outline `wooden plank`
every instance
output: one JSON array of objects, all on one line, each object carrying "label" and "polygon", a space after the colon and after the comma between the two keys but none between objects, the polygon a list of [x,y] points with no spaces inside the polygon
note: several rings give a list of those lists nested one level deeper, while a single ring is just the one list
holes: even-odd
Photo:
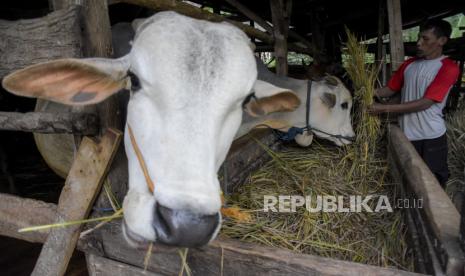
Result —
[{"label": "wooden plank", "polygon": [[403,42],[402,29],[401,6],[400,0],[387,0],[387,5],[389,25],[390,43],[391,70],[391,72],[396,71],[399,66],[403,63],[404,59],[404,53]]},{"label": "wooden plank", "polygon": [[18,112],[0,112],[0,130],[21,131],[40,133],[71,133],[85,135],[96,135],[98,132],[98,119],[96,115],[83,113],[59,113],[37,112],[20,113]]},{"label": "wooden plank", "polygon": [[287,76],[288,71],[287,54],[288,54],[287,41],[289,28],[290,18],[292,10],[292,0],[271,0],[270,5],[272,17],[273,27],[273,33],[275,41],[274,44],[274,54],[276,58],[276,74],[279,76]]},{"label": "wooden plank", "polygon": [[[373,266],[303,254],[298,254],[287,250],[246,243],[235,240],[217,239],[208,246],[197,249],[188,249],[187,262],[194,275],[310,275],[419,275],[410,272]],[[100,229],[105,255],[109,258],[139,267],[143,267],[144,257],[147,250],[131,248],[122,237],[121,230],[121,223],[114,221]],[[181,261],[178,250],[179,249],[155,244],[153,251],[148,263],[148,270],[158,273],[170,275],[178,274],[181,269]]]},{"label": "wooden plank", "polygon": [[44,230],[22,233],[18,233],[18,229],[31,226],[48,224],[53,222],[57,215],[57,205],[36,200],[23,198],[16,196],[5,194],[0,194],[0,235],[11,237],[32,242],[44,242],[48,234],[49,230]]},{"label": "wooden plank", "polygon": [[[36,231],[24,232],[19,233],[18,230],[25,227],[50,224],[54,222],[57,216],[57,205],[52,203],[47,203],[42,201],[31,199],[0,193],[0,235],[35,243],[43,243],[45,242],[50,231],[50,229]],[[77,247],[80,251],[91,252],[102,256],[103,252],[99,243],[94,235],[89,235],[79,239]]]},{"label": "wooden plank", "polygon": [[418,154],[412,144],[408,140],[400,128],[394,125],[390,125],[388,133],[389,141],[389,149],[400,173],[404,180],[415,194],[417,198],[423,198],[423,211],[434,235],[437,239],[436,248],[445,263],[447,275],[463,275],[465,260],[464,255],[459,246],[460,215],[454,205],[440,185],[433,174]]},{"label": "wooden plank", "polygon": [[254,129],[249,133],[235,140],[232,145],[229,151],[226,159],[220,169],[220,174],[222,174],[221,183],[223,191],[227,194],[233,192],[236,187],[244,183],[244,182],[251,173],[260,167],[272,158],[266,152],[264,146],[274,150],[278,149],[282,144],[276,139],[271,130],[267,129]]},{"label": "wooden plank", "polygon": [[13,21],[0,20],[0,35],[1,39],[0,44],[0,78],[15,70],[21,69],[29,65],[47,61],[58,58],[80,56],[81,48],[81,44],[79,24],[77,17],[78,9],[74,7],[69,9],[53,12],[43,18]]},{"label": "wooden plank", "polygon": [[145,275],[154,276],[161,276],[162,274],[146,271],[140,268],[123,263],[114,261],[113,260],[91,254],[86,254],[86,258],[88,271],[90,276],[112,276],[116,275],[121,276],[141,276]]},{"label": "wooden plank", "polygon": [[[59,200],[57,218],[56,222],[60,222],[80,220],[87,217],[117,149],[121,140],[122,133],[116,130],[109,129],[98,143],[89,138],[85,137],[82,141],[66,181]],[[64,228],[53,228],[50,232],[44,245],[32,275],[63,275],[76,245],[80,233],[81,225],[77,225]]]}]

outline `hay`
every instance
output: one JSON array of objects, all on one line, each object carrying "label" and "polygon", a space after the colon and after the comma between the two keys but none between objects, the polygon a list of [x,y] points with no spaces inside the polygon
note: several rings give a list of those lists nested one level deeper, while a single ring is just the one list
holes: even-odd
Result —
[{"label": "hay", "polygon": [[447,183],[447,190],[449,194],[453,194],[458,191],[465,192],[465,119],[465,106],[462,107],[446,117],[448,145],[448,164],[450,172],[450,177]]},{"label": "hay", "polygon": [[[347,70],[354,83],[354,114],[357,138],[354,144],[341,148],[320,144],[316,141],[310,148],[291,148],[281,152],[276,152],[266,149],[272,160],[255,173],[232,195],[227,200],[228,204],[233,204],[253,214],[255,221],[248,223],[240,223],[226,218],[220,235],[274,247],[286,248],[298,252],[386,267],[395,267],[407,270],[413,270],[413,261],[406,242],[407,227],[403,224],[402,214],[398,212],[308,212],[305,207],[297,208],[295,213],[263,212],[264,196],[294,195],[311,196],[313,206],[318,194],[340,196],[359,195],[363,197],[370,195],[386,195],[393,201],[397,194],[396,187],[389,178],[386,153],[382,151],[386,142],[382,140],[384,130],[378,118],[366,115],[365,110],[372,102],[376,77],[376,69],[366,65],[364,60],[366,48],[358,43],[355,37],[348,31],[349,39],[347,45],[350,60]],[[368,205],[374,210],[377,201],[373,199]]]},{"label": "hay", "polygon": [[[311,196],[314,202],[317,195],[387,195],[393,199],[395,192],[395,186],[388,184],[386,161],[378,157],[374,161],[367,169],[367,174],[361,173],[365,171],[354,158],[354,147],[342,149],[322,145],[317,143],[308,149],[293,149],[273,154],[273,160],[252,175],[246,184],[239,188],[237,193],[228,198],[228,202],[237,205],[246,210],[253,212],[255,219],[253,223],[237,223],[232,220],[225,220],[221,235],[250,242],[254,242],[269,246],[289,249],[298,252],[388,267],[392,266],[409,270],[413,268],[405,240],[406,228],[402,223],[402,214],[395,212],[363,213],[337,213],[309,212],[304,208],[298,208],[295,213],[285,213],[263,212],[263,199],[265,195],[302,195]],[[370,201],[369,206],[374,209],[376,201]]]}]

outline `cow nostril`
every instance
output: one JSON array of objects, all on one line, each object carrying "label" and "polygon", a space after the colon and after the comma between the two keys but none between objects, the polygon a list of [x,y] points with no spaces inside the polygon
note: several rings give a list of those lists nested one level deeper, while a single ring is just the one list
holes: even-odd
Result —
[{"label": "cow nostril", "polygon": [[154,211],[153,227],[157,235],[157,241],[171,245],[186,247],[197,247],[207,244],[213,237],[219,225],[220,219],[219,214],[207,215],[195,213],[185,210],[174,210],[157,204]]}]

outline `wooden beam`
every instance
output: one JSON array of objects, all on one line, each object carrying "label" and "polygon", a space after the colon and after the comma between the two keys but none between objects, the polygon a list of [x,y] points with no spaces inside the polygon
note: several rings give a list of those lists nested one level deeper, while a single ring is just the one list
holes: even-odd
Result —
[{"label": "wooden beam", "polygon": [[43,18],[25,20],[11,21],[0,20],[0,36],[2,40],[0,44],[0,78],[2,78],[11,72],[36,63],[44,62],[59,58],[80,56],[81,50],[81,42],[78,16],[78,8],[74,7],[69,9],[53,12]]},{"label": "wooden beam", "polygon": [[0,193],[0,235],[37,243],[43,243],[48,235],[49,230],[42,230],[29,232],[19,233],[18,229],[31,226],[50,224],[54,221],[57,215],[57,205],[36,200],[23,198],[7,194]]},{"label": "wooden beam", "polygon": [[[236,0],[227,0],[225,1],[234,7],[247,17],[265,29],[268,33],[272,35],[273,33],[273,27],[267,22],[258,15]],[[307,53],[311,55],[313,54],[313,49],[312,45],[309,41],[299,34],[291,29],[289,29],[289,37],[290,37],[297,40],[305,45]]]},{"label": "wooden beam", "polygon": [[37,112],[20,113],[16,112],[0,112],[0,130],[21,131],[40,133],[71,133],[85,135],[94,135],[98,134],[98,119],[96,115],[84,113],[59,113]]},{"label": "wooden beam", "polygon": [[423,205],[422,212],[424,212],[426,219],[429,223],[428,227],[433,233],[436,239],[436,249],[439,253],[446,266],[446,275],[463,275],[464,263],[464,255],[460,247],[460,215],[452,202],[439,183],[400,128],[394,125],[389,125],[388,137],[389,141],[388,150],[394,160],[400,175],[405,184],[415,193],[416,197],[423,200]]},{"label": "wooden beam", "polygon": [[[321,257],[305,254],[295,253],[288,250],[242,242],[238,240],[218,238],[207,246],[197,249],[189,249],[187,256],[187,263],[195,275],[213,276],[220,275],[351,275],[419,275],[414,273],[398,270]],[[146,253],[146,248],[136,249],[129,246],[122,236],[120,222],[113,221],[100,229],[105,256],[111,259],[138,267],[144,267],[144,257]],[[182,263],[177,248],[160,245],[154,245],[153,250],[148,262],[148,271],[154,272],[166,275],[176,275],[180,272]]]},{"label": "wooden beam", "polygon": [[[121,140],[122,133],[118,131],[109,129],[98,143],[87,137],[83,139],[69,173],[59,199],[56,223],[81,220],[88,216],[108,170]],[[77,243],[80,233],[81,225],[75,225],[62,228],[53,228],[50,232],[40,254],[32,275],[64,275],[69,261]]]},{"label": "wooden beam", "polygon": [[[312,50],[311,52],[308,48],[304,48],[294,43],[290,43],[289,45],[288,43],[288,49],[289,51],[293,51],[297,53],[302,53],[307,54],[311,56],[313,56],[316,52]],[[274,46],[272,45],[268,45],[260,44],[255,46],[255,52],[273,52],[274,50]]]},{"label": "wooden beam", "polygon": [[292,0],[271,0],[270,3],[273,25],[273,33],[275,41],[274,46],[274,54],[276,58],[276,74],[279,76],[286,76],[288,72],[287,56],[288,52],[287,40],[291,13],[292,11]]},{"label": "wooden beam", "polygon": [[248,36],[256,38],[264,42],[271,44],[273,43],[273,38],[269,35],[250,26],[234,21],[225,18],[219,15],[208,12],[200,9],[191,5],[184,3],[180,1],[166,0],[122,0],[118,2],[122,2],[140,6],[141,6],[158,11],[172,10],[177,12],[194,18],[206,20],[214,22],[220,22],[225,21],[230,23],[243,30]]},{"label": "wooden beam", "polygon": [[400,0],[387,0],[387,6],[389,23],[390,45],[391,68],[391,72],[396,71],[399,66],[403,63],[404,59],[404,53],[403,42],[402,29],[401,6]]},{"label": "wooden beam", "polygon": [[164,276],[161,274],[143,270],[144,269],[133,266],[106,258],[102,257],[92,254],[86,254],[87,267],[89,272],[89,276],[112,276],[116,275],[121,276]]},{"label": "wooden beam", "polygon": [[228,3],[235,8],[240,12],[266,30],[269,34],[273,35],[273,27],[267,22],[255,13],[239,2],[240,1],[234,0],[224,0]]},{"label": "wooden beam", "polygon": [[[9,237],[34,243],[43,243],[45,242],[50,231],[50,229],[26,232],[18,232],[19,229],[26,227],[51,224],[56,220],[57,214],[57,205],[52,203],[47,203],[42,201],[31,199],[0,193],[0,235]],[[79,239],[77,246],[79,250],[94,254],[101,255],[103,254],[100,243],[95,235],[89,234],[84,237]]]}]

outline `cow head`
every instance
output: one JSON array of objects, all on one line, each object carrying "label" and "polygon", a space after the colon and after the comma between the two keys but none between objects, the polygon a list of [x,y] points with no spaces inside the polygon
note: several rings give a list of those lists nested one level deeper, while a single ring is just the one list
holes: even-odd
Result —
[{"label": "cow head", "polygon": [[[255,85],[256,92],[263,88],[262,83],[255,83],[257,74],[255,60],[246,35],[230,24],[200,21],[170,12],[164,12],[151,17],[138,26],[130,53],[119,59],[66,59],[35,65],[13,73],[2,81],[6,89],[18,95],[41,98],[71,105],[96,104],[122,88],[130,88],[131,92],[128,108],[125,142],[129,173],[129,190],[124,200],[124,230],[126,239],[134,244],[146,241],[159,241],[167,244],[191,247],[205,244],[215,237],[220,228],[221,220],[220,210],[221,202],[217,171],[224,160],[241,121],[244,101]],[[274,97],[274,107],[259,100],[244,106],[249,113],[263,114],[283,108],[296,108],[299,102],[297,96],[291,92],[277,89],[268,97]],[[148,175],[154,183],[154,193],[149,189],[141,166],[128,132],[129,125],[145,162]]]},{"label": "cow head", "polygon": [[355,134],[352,126],[350,113],[352,105],[352,97],[350,93],[341,81],[337,78],[333,76],[327,76],[322,80],[317,82],[313,82],[309,123],[314,129],[313,133],[320,137],[331,141],[340,147],[344,144],[348,144],[352,141],[342,138],[338,138],[328,134],[338,135],[348,137],[354,137]]},{"label": "cow head", "polygon": [[[354,136],[354,132],[352,127],[350,113],[352,105],[352,97],[350,93],[341,81],[336,77],[327,75],[320,80],[316,81],[301,80],[283,76],[278,76],[273,73],[257,58],[258,79],[263,81],[268,88],[262,91],[266,91],[263,96],[280,87],[285,87],[295,91],[301,102],[297,109],[291,108],[288,109],[283,107],[280,111],[289,111],[285,112],[273,113],[269,112],[260,118],[249,116],[245,116],[237,135],[239,137],[245,134],[255,127],[268,127],[286,132],[292,127],[303,128],[307,126],[307,107],[305,103],[307,102],[308,85],[311,83],[310,111],[308,115],[308,122],[312,128],[311,132],[306,130],[301,134],[295,135],[295,141],[302,146],[309,146],[313,140],[313,134],[333,142],[339,146],[350,143]],[[278,99],[275,95],[272,99]],[[345,139],[341,136],[349,138]],[[275,85],[279,86],[274,88]]]}]

